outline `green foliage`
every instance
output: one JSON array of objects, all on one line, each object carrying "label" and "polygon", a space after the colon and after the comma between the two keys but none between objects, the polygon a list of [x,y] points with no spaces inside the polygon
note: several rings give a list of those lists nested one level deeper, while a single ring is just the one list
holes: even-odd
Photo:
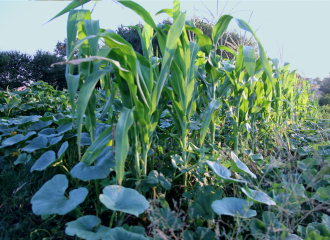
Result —
[{"label": "green foliage", "polygon": [[330,94],[324,94],[326,95],[322,95],[319,99],[319,105],[322,106],[326,105],[330,105]]},{"label": "green foliage", "polygon": [[23,86],[27,86],[31,79],[31,74],[30,65],[32,58],[30,55],[18,52],[19,51],[10,51],[6,52],[0,52],[0,88],[5,89],[8,87],[11,88],[17,88]]},{"label": "green foliage", "polygon": [[321,82],[321,84],[319,90],[325,93],[325,94],[329,94],[330,92],[330,78],[324,78]]},{"label": "green foliage", "polygon": [[[260,55],[256,57],[254,47],[240,44],[235,51],[220,43],[233,16],[223,15],[213,28],[199,29],[186,19],[186,14],[180,12],[180,1],[174,0],[172,9],[163,9],[156,14],[166,13],[173,18],[173,24],[157,26],[148,12],[133,1],[118,1],[142,17],[145,22],[143,28],[135,27],[141,46],[141,53],[118,34],[100,27],[98,21],[92,20],[90,10],[74,10],[87,1],[72,2],[54,18],[68,12],[66,60],[58,62],[53,66],[67,66],[62,70],[69,90],[58,91],[43,81],[32,83],[28,88],[0,91],[0,166],[1,176],[11,177],[16,181],[28,182],[29,187],[23,191],[21,183],[15,189],[4,187],[6,196],[15,203],[9,205],[11,211],[0,209],[7,215],[22,202],[31,207],[35,215],[41,215],[41,221],[60,222],[40,229],[26,227],[34,239],[63,235],[65,222],[67,235],[87,239],[242,239],[252,237],[258,239],[315,239],[329,236],[329,219],[322,214],[329,206],[330,168],[329,121],[320,119],[322,113],[308,83],[297,81],[295,71],[289,71],[290,64],[279,65],[278,59],[269,59],[255,33],[244,20],[234,19],[240,28],[250,32],[256,40]],[[234,62],[217,53],[218,49],[231,52]],[[8,238],[17,238],[17,231],[3,228]],[[0,226],[6,225],[6,221],[18,223],[7,216]],[[20,191],[23,196],[16,201],[17,195],[11,195]],[[30,208],[23,213],[31,219]],[[18,238],[28,238],[22,230]],[[152,42],[156,38],[158,42],[156,49]],[[99,40],[106,44],[99,49]],[[15,178],[13,172],[18,174],[22,179]],[[21,172],[32,173],[25,177]],[[60,227],[63,234],[56,234]],[[4,184],[13,185],[5,179]]]}]

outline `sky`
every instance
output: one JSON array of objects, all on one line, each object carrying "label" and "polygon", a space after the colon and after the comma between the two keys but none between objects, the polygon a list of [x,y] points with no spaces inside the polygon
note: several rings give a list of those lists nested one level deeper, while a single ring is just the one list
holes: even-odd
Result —
[{"label": "sky", "polygon": [[[290,70],[295,70],[305,78],[314,78],[318,77],[322,79],[330,76],[330,31],[329,27],[330,21],[330,1],[273,1],[267,0],[253,1],[247,0],[235,1],[211,0],[207,1],[193,0],[181,0],[181,11],[187,13],[187,18],[195,16],[203,17],[216,22],[221,14],[230,14],[236,18],[246,20],[255,31],[265,50],[268,57],[279,59],[281,67],[286,61],[290,63]],[[44,1],[0,0],[0,51],[6,51],[15,50],[33,55],[38,50],[53,52],[57,42],[62,41],[66,36],[66,25],[68,13],[48,22],[48,21],[68,5],[70,1]],[[113,1],[98,1],[92,14],[92,20],[100,20],[100,27],[115,30],[121,25],[127,26],[136,24],[144,21],[134,12]],[[172,8],[174,2],[170,0],[134,0],[153,15],[163,8]],[[156,24],[169,17],[165,14],[161,14],[154,18]],[[231,21],[228,29],[245,32],[239,29],[235,21]],[[84,5],[85,9],[93,9],[95,2],[93,1]]]}]

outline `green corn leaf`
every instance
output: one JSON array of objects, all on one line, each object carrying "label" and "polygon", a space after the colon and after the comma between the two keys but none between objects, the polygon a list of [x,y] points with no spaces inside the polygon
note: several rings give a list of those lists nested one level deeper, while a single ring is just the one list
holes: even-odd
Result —
[{"label": "green corn leaf", "polygon": [[137,3],[129,0],[118,0],[118,2],[134,11],[135,12],[142,17],[142,19],[152,27],[152,28],[157,29],[157,27],[155,23],[149,13],[141,6]]},{"label": "green corn leaf", "polygon": [[180,17],[178,19],[171,27],[168,33],[166,44],[165,53],[162,63],[162,69],[160,74],[159,79],[152,94],[152,103],[153,101],[152,113],[154,112],[159,101],[164,84],[167,77],[168,76],[171,64],[175,51],[177,47],[177,43],[180,36],[184,27],[186,14],[182,13]]},{"label": "green corn leaf", "polygon": [[95,141],[86,151],[84,155],[81,160],[83,162],[90,165],[92,164],[102,151],[112,138],[112,133],[111,135],[112,130],[112,126],[111,126],[101,133]]},{"label": "green corn leaf", "polygon": [[185,29],[190,31],[196,34],[198,38],[197,41],[198,46],[201,51],[205,53],[207,57],[208,57],[211,51],[212,47],[212,42],[210,38],[206,35],[204,35],[202,31],[199,29],[198,28],[189,26],[190,25],[185,25]]},{"label": "green corn leaf", "polygon": [[273,88],[275,88],[275,86],[272,75],[272,71],[270,67],[266,53],[260,41],[257,37],[255,33],[248,23],[247,24],[244,20],[238,19],[236,19],[236,21],[239,27],[244,30],[250,32],[254,37],[258,44],[260,57],[261,63],[263,68],[268,77],[270,82],[271,82]]},{"label": "green corn leaf", "polygon": [[203,144],[205,139],[206,134],[209,128],[209,125],[212,119],[214,111],[219,108],[221,103],[220,99],[216,99],[218,100],[212,100],[209,104],[205,112],[201,129],[200,136],[200,146],[202,147]]},{"label": "green corn leaf", "polygon": [[82,128],[83,114],[85,113],[88,103],[88,102],[97,83],[102,75],[108,72],[112,71],[112,68],[107,67],[100,70],[94,72],[86,78],[86,80],[82,86],[80,90],[79,99],[78,97],[77,106],[77,140],[79,156],[80,156],[80,150],[81,132]]},{"label": "green corn leaf", "polygon": [[254,76],[254,75],[256,64],[255,54],[254,47],[250,46],[243,46],[243,53],[245,65],[248,72],[251,78]]},{"label": "green corn leaf", "polygon": [[[100,33],[99,21],[91,20],[83,20],[84,22],[84,27],[86,31],[87,36],[94,36],[99,33]],[[98,50],[98,38],[90,38],[88,41],[90,49],[90,52],[91,56],[95,56],[97,54]]]},{"label": "green corn leaf", "polygon": [[119,62],[115,60],[109,58],[98,56],[92,56],[90,57],[82,58],[70,60],[71,61],[66,61],[54,63],[50,66],[52,67],[56,65],[70,64],[77,65],[81,63],[94,61],[98,61],[102,60],[103,61],[107,61],[113,64],[119,69],[122,71],[127,72],[129,72],[130,71],[122,67],[121,66]]},{"label": "green corn leaf", "polygon": [[79,82],[80,76],[80,74],[76,75],[73,75],[69,73],[66,78],[69,95],[71,106],[71,111],[72,117],[74,120],[75,110],[75,99],[76,93],[78,89]]},{"label": "green corn leaf", "polygon": [[120,115],[117,126],[116,127],[115,137],[116,143],[115,150],[115,154],[117,166],[117,179],[119,184],[121,185],[124,175],[124,171],[125,163],[129,147],[128,134],[128,132],[134,121],[133,114],[133,110],[135,109],[128,109],[124,107]]},{"label": "green corn leaf", "polygon": [[180,1],[178,0],[173,0],[173,22],[174,22],[179,18],[181,13],[180,10]]},{"label": "green corn leaf", "polygon": [[237,56],[236,52],[232,49],[226,46],[218,46],[217,49],[219,49],[230,52],[232,54],[233,54],[234,57],[237,58]]},{"label": "green corn leaf", "polygon": [[159,11],[155,14],[154,18],[155,17],[162,13],[167,13],[169,16],[170,17],[172,18],[173,16],[173,10],[171,9],[163,9]]},{"label": "green corn leaf", "polygon": [[222,15],[219,19],[217,23],[216,24],[213,29],[212,34],[213,45],[216,45],[219,39],[222,35],[224,33],[233,17],[229,15]]},{"label": "green corn leaf", "polygon": [[[73,49],[76,43],[76,38],[78,30],[78,26],[77,26],[80,21],[85,18],[86,19],[90,19],[90,12],[87,10],[70,10],[69,17],[68,15],[67,30],[67,46],[66,53],[68,57]],[[71,60],[68,58],[67,58],[67,60]],[[73,71],[73,69],[71,70],[70,68],[70,71]],[[71,74],[74,72],[70,72]],[[87,17],[86,15],[87,13]]]},{"label": "green corn leaf", "polygon": [[92,0],[75,0],[73,1],[66,7],[60,12],[58,14],[48,21],[49,22],[58,17],[68,12],[73,9],[75,9],[75,8],[80,6]]}]

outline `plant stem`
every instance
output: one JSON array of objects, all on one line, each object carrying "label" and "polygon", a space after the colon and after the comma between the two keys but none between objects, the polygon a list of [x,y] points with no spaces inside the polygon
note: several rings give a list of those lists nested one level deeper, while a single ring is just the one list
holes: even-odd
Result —
[{"label": "plant stem", "polygon": [[96,178],[95,183],[96,198],[97,202],[97,216],[101,214],[101,206],[99,197],[100,193],[99,184],[98,180]]},{"label": "plant stem", "polygon": [[78,214],[82,217],[84,216],[82,212],[78,209],[78,207],[75,208],[75,209]]},{"label": "plant stem", "polygon": [[113,211],[110,223],[109,227],[112,228],[114,218],[116,214],[116,211]]}]

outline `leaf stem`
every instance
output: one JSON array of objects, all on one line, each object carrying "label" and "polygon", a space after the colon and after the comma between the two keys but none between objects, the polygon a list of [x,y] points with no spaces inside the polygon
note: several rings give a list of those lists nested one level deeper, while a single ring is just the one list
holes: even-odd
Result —
[{"label": "leaf stem", "polygon": [[96,178],[95,183],[96,198],[97,200],[97,216],[101,214],[101,206],[99,197],[100,193],[99,184],[98,180]]},{"label": "leaf stem", "polygon": [[109,227],[112,228],[114,218],[116,214],[116,211],[113,211],[110,223]]}]

